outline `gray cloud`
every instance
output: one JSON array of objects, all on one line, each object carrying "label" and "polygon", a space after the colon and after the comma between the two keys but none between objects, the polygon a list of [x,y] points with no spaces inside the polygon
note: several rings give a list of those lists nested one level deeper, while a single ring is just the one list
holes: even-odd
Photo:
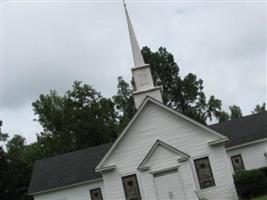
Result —
[{"label": "gray cloud", "polygon": [[[46,93],[51,89],[55,89],[62,93],[71,87],[73,80],[79,80],[92,85],[105,96],[111,96],[116,93],[117,76],[123,75],[128,81],[131,77],[130,69],[133,65],[130,49],[126,24],[121,2],[99,3],[86,2],[82,3],[26,3],[4,2],[3,17],[3,118],[5,125],[5,129],[13,134],[20,133],[24,135],[29,142],[34,141],[35,135],[40,129],[37,123],[31,122],[34,117],[31,108],[31,103],[42,93]],[[160,46],[164,46],[173,53],[181,69],[181,74],[185,75],[189,72],[193,72],[203,79],[206,92],[210,95],[214,94],[223,101],[225,109],[230,104],[239,104],[247,115],[256,104],[266,100],[266,8],[264,3],[197,3],[129,2],[128,7],[139,42],[141,46],[147,45],[155,50]]]}]

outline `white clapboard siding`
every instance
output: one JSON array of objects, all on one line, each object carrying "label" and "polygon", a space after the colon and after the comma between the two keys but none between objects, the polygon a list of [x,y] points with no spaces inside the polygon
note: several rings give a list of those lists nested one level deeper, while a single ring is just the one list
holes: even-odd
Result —
[{"label": "white clapboard siding", "polygon": [[[154,186],[153,175],[148,172],[138,172],[137,168],[153,145],[158,139],[189,155],[193,158],[209,156],[216,184],[215,188],[209,188],[209,190],[201,191],[203,196],[216,196],[216,200],[233,200],[237,199],[232,177],[230,165],[225,149],[222,144],[218,147],[209,147],[207,143],[218,139],[217,136],[166,110],[151,102],[149,102],[132,125],[128,131],[103,165],[106,166],[116,165],[116,171],[104,173],[103,177],[106,190],[107,200],[116,200],[125,199],[122,184],[121,177],[136,173],[137,175],[140,188],[143,199],[156,199],[156,194]],[[194,172],[193,160],[182,162],[179,170],[185,186],[187,200],[196,199],[195,190],[198,190],[198,184],[195,188],[194,180],[198,179],[191,173]],[[162,168],[167,167],[172,161],[169,160],[171,154],[167,151],[161,151],[166,155],[157,155],[162,158],[158,160],[158,167]]]},{"label": "white clapboard siding", "polygon": [[243,161],[245,169],[249,170],[252,169],[256,169],[262,167],[267,167],[267,159],[264,155],[264,153],[267,149],[267,141],[263,141],[263,142],[253,144],[241,147],[236,149],[228,150],[227,151],[229,158],[229,162],[231,162],[231,156],[233,156],[241,154]]},{"label": "white clapboard siding", "polygon": [[90,194],[90,190],[93,189],[97,188],[101,188],[101,191],[104,198],[105,198],[105,193],[102,181],[96,181],[98,182],[89,183],[73,187],[66,188],[59,190],[49,192],[40,194],[34,196],[34,200],[91,200]]}]

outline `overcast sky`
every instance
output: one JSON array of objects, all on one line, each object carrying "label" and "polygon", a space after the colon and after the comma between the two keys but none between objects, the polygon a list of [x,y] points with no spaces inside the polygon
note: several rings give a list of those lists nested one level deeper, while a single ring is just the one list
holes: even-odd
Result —
[{"label": "overcast sky", "polygon": [[[3,129],[11,135],[21,134],[26,138],[28,143],[35,141],[36,135],[41,129],[37,122],[33,122],[34,116],[31,103],[37,99],[39,95],[48,93],[50,89],[55,89],[61,93],[70,88],[74,80],[79,80],[92,85],[106,97],[110,97],[116,93],[117,76],[122,76],[128,81],[132,75],[130,69],[133,65],[126,22],[121,1],[55,2],[35,2],[3,1],[2,8],[2,51],[2,105],[1,112],[4,123]],[[209,95],[213,94],[223,101],[224,109],[233,104],[241,105],[244,115],[250,114],[255,105],[266,101],[267,96],[266,23],[266,3],[262,2],[253,3],[237,2],[200,2],[132,1],[127,2],[130,15],[140,46],[149,46],[153,51],[162,46],[166,47],[168,51],[174,54],[183,76],[190,72],[194,73],[204,80],[205,92]]]}]

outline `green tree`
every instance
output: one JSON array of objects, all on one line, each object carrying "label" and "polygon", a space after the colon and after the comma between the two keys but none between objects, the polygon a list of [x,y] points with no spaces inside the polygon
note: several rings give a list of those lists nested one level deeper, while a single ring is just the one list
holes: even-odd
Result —
[{"label": "green tree", "polygon": [[252,110],[253,115],[255,113],[259,113],[267,111],[266,110],[266,103],[265,102],[261,105],[257,104],[253,111]]},{"label": "green tree", "polygon": [[144,47],[142,50],[145,62],[151,65],[151,69],[154,83],[159,82],[161,83],[161,90],[164,104],[200,122],[205,124],[209,118],[210,121],[214,117],[218,117],[222,105],[221,101],[213,96],[207,98],[203,90],[203,80],[198,78],[195,74],[189,73],[185,77],[181,77],[179,73],[180,71],[179,67],[175,61],[173,55],[166,50],[166,48],[160,47],[157,52],[152,52],[148,47]]},{"label": "green tree", "polygon": [[219,122],[223,122],[229,120],[230,119],[230,115],[226,112],[225,111],[221,111],[219,114],[218,119]]},{"label": "green tree", "polygon": [[6,181],[5,181],[7,177],[8,167],[8,159],[6,153],[3,148],[2,146],[2,142],[3,143],[7,140],[8,136],[6,133],[3,133],[1,128],[3,124],[4,123],[0,120],[0,154],[0,199],[6,200],[8,195],[8,191],[6,187]]},{"label": "green tree", "polygon": [[43,149],[44,155],[48,155],[66,152],[110,142],[114,140],[117,136],[118,113],[115,110],[115,106],[112,100],[103,97],[90,86],[76,81],[73,85],[72,90],[67,91],[64,96],[60,96],[56,91],[50,91],[50,93],[46,95],[40,95],[39,99],[33,103],[34,112],[38,117],[37,119],[45,130],[38,135],[38,141]]},{"label": "green tree", "polygon": [[0,147],[2,150],[2,145],[1,144],[5,142],[6,142],[7,138],[8,138],[8,134],[3,132],[2,129],[3,122],[4,121],[0,120]]},{"label": "green tree", "polygon": [[[233,106],[229,106],[230,114],[226,113],[228,112],[222,111],[219,113],[219,117],[218,118],[219,122],[228,121],[226,120],[241,118],[242,116],[242,111],[240,107],[235,105],[231,105]],[[257,113],[266,112],[266,104],[264,103],[261,105],[257,104],[253,111],[252,112],[253,114]]]},{"label": "green tree", "polygon": [[14,135],[12,139],[8,141],[6,146],[8,154],[11,156],[16,156],[20,154],[23,150],[25,147],[25,138],[20,135]]},{"label": "green tree", "polygon": [[243,117],[242,116],[242,112],[240,107],[235,105],[231,105],[233,106],[229,106],[229,109],[231,114],[230,115],[230,119],[235,119]]},{"label": "green tree", "polygon": [[16,200],[28,200],[33,199],[27,195],[27,190],[30,179],[32,168],[32,164],[30,168],[29,162],[30,163],[33,163],[33,160],[29,161],[30,160],[24,160],[23,156],[25,148],[25,139],[19,135],[15,135],[14,137],[7,141],[6,147],[8,148],[6,153],[2,147],[0,149],[0,200],[10,200],[8,199]]},{"label": "green tree", "polygon": [[121,131],[127,124],[129,122],[136,111],[134,103],[133,95],[132,94],[132,90],[129,84],[125,81],[124,81],[122,77],[119,77],[118,80],[117,90],[117,94],[113,96],[113,98],[116,108],[119,112],[118,118],[120,123],[119,124],[119,131]]},{"label": "green tree", "polygon": [[[164,104],[196,120],[204,124],[205,124],[208,119],[212,119],[213,117],[218,118],[221,111],[221,101],[213,96],[207,98],[203,90],[204,86],[202,80],[197,78],[195,74],[190,73],[183,77],[179,75],[180,70],[177,64],[174,59],[173,55],[164,48],[160,47],[157,52],[152,52],[148,47],[144,47],[142,50],[145,62],[151,66],[151,70],[154,83],[160,84]],[[121,88],[119,88],[116,98],[120,100],[114,102],[119,105],[123,104],[128,106],[120,107],[123,114],[126,110],[134,110],[134,106],[133,101],[131,97],[132,91],[127,91],[127,99],[120,92]],[[131,118],[134,112],[126,112],[131,114],[124,118],[123,124],[127,124],[126,120]],[[129,90],[129,84],[125,88]],[[125,81],[123,84],[126,85]]]}]

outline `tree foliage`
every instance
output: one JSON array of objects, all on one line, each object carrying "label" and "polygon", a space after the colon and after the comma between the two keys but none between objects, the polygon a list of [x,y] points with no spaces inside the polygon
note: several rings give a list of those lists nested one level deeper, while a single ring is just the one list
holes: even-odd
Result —
[{"label": "tree foliage", "polygon": [[0,120],[0,147],[2,150],[2,143],[6,141],[8,138],[8,134],[3,132],[1,128],[3,124],[2,120]]},{"label": "tree foliage", "polygon": [[[194,119],[204,124],[209,120],[211,120],[213,117],[218,118],[221,111],[221,101],[213,96],[207,98],[203,90],[204,88],[202,79],[197,78],[196,74],[188,73],[185,77],[181,77],[179,73],[180,71],[179,67],[175,61],[173,55],[166,50],[166,48],[159,48],[157,52],[153,52],[147,47],[142,48],[142,53],[144,57],[145,63],[150,64],[151,68],[152,75],[154,83],[160,83],[163,100],[164,104]],[[122,113],[130,113],[130,118],[128,114],[126,119],[130,119],[134,112],[126,112],[126,110],[134,110],[133,100],[131,97],[133,91],[129,91],[125,94],[127,94],[127,98],[123,98],[123,101],[119,100],[114,103],[122,102],[127,107],[121,107]],[[124,86],[126,83],[129,90],[129,84],[128,84],[123,81]],[[120,93],[118,96],[121,97]]]},{"label": "tree foliage", "polygon": [[256,106],[252,112],[253,114],[258,113],[265,112],[266,110],[266,105],[265,101],[262,105],[258,104]]},{"label": "tree foliage", "polygon": [[123,77],[119,77],[118,80],[117,90],[117,94],[113,96],[113,100],[115,104],[115,106],[118,111],[119,112],[118,117],[119,122],[118,131],[122,131],[122,130],[127,124],[130,120],[136,111],[134,103],[133,95],[132,94],[133,92],[130,86],[126,81],[121,78]]},{"label": "tree foliage", "polygon": [[225,111],[223,111],[219,113],[218,119],[219,123],[222,122],[226,121],[230,119],[230,115]]},{"label": "tree foliage", "polygon": [[236,105],[231,105],[233,106],[229,106],[230,114],[231,112],[230,119],[235,119],[243,117],[242,116],[242,112],[240,107]]},{"label": "tree foliage", "polygon": [[16,156],[20,154],[23,150],[25,147],[25,138],[20,135],[14,135],[12,139],[8,141],[6,146],[8,154],[11,156]]},{"label": "tree foliage", "polygon": [[242,111],[240,107],[236,105],[232,105],[228,107],[230,111],[230,113],[228,113],[225,111],[220,112],[218,116],[218,121],[221,122],[229,120],[238,119],[236,118],[241,118],[242,116]]},{"label": "tree foliage", "polygon": [[[1,147],[0,152],[0,199],[3,200],[17,199],[20,200],[28,200],[33,199],[27,195],[27,190],[31,176],[33,163],[36,158],[31,153],[29,156],[28,150],[32,146],[30,145],[26,146],[25,142],[25,138],[19,135],[16,135],[8,141],[6,147],[8,152],[5,152]],[[36,153],[36,151],[33,152]]]},{"label": "tree foliage", "polygon": [[52,91],[47,95],[40,95],[39,99],[33,103],[34,112],[38,117],[37,119],[44,129],[44,131],[38,135],[38,142],[44,146],[46,151],[45,154],[48,155],[66,152],[97,145],[113,141],[117,136],[117,121],[118,115],[115,109],[114,102],[110,99],[102,97],[101,94],[96,91],[91,86],[75,81],[71,90],[67,91],[64,96],[60,96],[56,91]]}]

